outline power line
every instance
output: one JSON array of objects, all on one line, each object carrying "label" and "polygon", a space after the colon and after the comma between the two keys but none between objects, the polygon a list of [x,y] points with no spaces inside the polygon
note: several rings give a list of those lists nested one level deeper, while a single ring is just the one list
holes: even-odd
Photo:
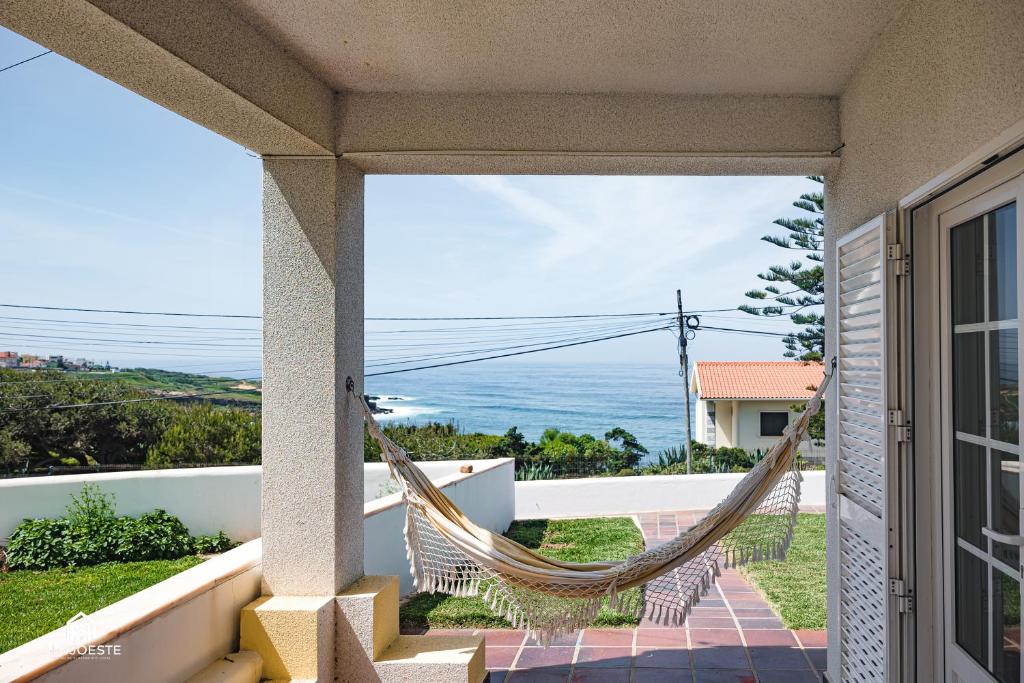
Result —
[{"label": "power line", "polygon": [[218,314],[171,312],[153,312],[129,310],[101,309],[33,305],[11,304],[0,303],[0,307],[22,309],[44,310],[78,312],[123,314],[131,315],[177,316],[181,317],[214,318],[257,319],[261,320],[262,316],[231,314]]},{"label": "power line", "polygon": [[[526,315],[512,316],[456,316],[434,317],[367,317],[363,320],[374,321],[426,321],[521,320],[575,319],[584,318],[611,318],[672,315],[666,312],[639,312],[637,313],[548,315],[530,316]],[[0,303],[0,307],[22,309],[137,315],[209,318],[262,319],[262,316],[251,315],[148,311],[47,306]]]},{"label": "power line", "polygon": [[665,326],[651,329],[624,333],[605,337],[541,348],[479,358],[462,360],[430,365],[365,374],[364,377],[371,377],[395,374],[435,368],[451,366],[509,357],[522,355],[598,342],[613,339],[638,335],[667,329]]},{"label": "power line", "polygon": [[4,72],[52,53],[52,50],[45,50],[44,52],[40,53],[28,58],[1,68],[0,69],[0,73]]}]

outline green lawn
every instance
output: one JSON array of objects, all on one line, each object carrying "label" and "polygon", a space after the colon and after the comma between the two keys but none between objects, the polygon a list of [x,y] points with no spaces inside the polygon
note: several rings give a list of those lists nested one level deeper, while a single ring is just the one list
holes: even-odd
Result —
[{"label": "green lawn", "polygon": [[[513,522],[506,536],[549,557],[565,561],[582,562],[623,559],[644,549],[642,533],[629,518],[599,518],[578,520],[534,520]],[[432,594],[423,593],[416,596],[400,609],[401,625],[406,628],[510,628],[511,624],[504,619],[494,615],[480,598],[458,598],[438,593]],[[598,615],[595,624],[605,626],[632,626],[636,621],[606,609]]]},{"label": "green lawn", "polygon": [[740,569],[779,613],[786,627],[796,629],[824,629],[826,625],[826,571],[825,548],[825,514],[799,514],[794,537],[785,561],[767,561],[748,564]]},{"label": "green lawn", "polygon": [[70,618],[79,612],[91,613],[202,562],[203,558],[191,556],[179,559],[128,563],[111,563],[81,568],[40,571],[23,570],[0,573],[0,652],[4,652],[60,627]]}]

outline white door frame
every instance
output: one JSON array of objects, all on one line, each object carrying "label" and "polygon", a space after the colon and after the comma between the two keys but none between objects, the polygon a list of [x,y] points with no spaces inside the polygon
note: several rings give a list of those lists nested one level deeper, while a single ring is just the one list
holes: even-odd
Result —
[{"label": "white door frame", "polygon": [[[917,680],[947,680],[947,661],[956,662],[965,655],[949,636],[952,592],[947,586],[952,554],[945,531],[952,518],[952,502],[943,499],[943,492],[949,490],[948,461],[951,439],[949,407],[949,387],[941,368],[949,368],[948,309],[947,230],[981,209],[979,197],[1005,184],[1024,170],[1024,153],[1020,153],[964,179],[948,181],[956,188],[930,191],[923,199],[938,195],[935,199],[903,208],[904,224],[909,226],[914,282],[912,326],[918,332],[910,347],[913,358],[910,395],[917,400],[908,402],[913,406],[914,435],[910,491],[913,497],[914,518],[909,529],[916,537],[912,559],[918,596],[915,632],[908,635],[908,646],[916,649],[914,660]],[[1024,280],[1024,271],[1018,254],[1019,283]],[[1024,207],[1018,202],[1018,222]],[[938,223],[943,215],[945,220],[941,231]],[[1019,304],[1024,308],[1024,299],[1018,293]],[[1024,248],[1019,238],[1018,253]]]}]

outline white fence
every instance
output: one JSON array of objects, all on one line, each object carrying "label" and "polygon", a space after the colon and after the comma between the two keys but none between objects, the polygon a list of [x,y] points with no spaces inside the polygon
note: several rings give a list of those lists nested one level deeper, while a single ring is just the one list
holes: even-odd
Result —
[{"label": "white fence", "polygon": [[[699,510],[711,509],[730,493],[743,474],[716,474],[617,477],[521,482],[515,483],[515,519],[527,519],[622,515],[632,513],[690,509]],[[803,472],[801,506],[825,506],[825,471]]]}]

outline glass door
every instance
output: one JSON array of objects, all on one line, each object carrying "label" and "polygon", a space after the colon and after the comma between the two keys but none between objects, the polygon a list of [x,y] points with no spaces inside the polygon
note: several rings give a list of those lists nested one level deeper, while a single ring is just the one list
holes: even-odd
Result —
[{"label": "glass door", "polygon": [[1021,299],[1020,179],[1014,180],[939,214],[943,311],[940,317],[943,337],[943,441],[945,531],[945,619],[947,672],[952,680],[1018,683],[1021,679],[1021,526],[1020,372],[1019,313]]}]

